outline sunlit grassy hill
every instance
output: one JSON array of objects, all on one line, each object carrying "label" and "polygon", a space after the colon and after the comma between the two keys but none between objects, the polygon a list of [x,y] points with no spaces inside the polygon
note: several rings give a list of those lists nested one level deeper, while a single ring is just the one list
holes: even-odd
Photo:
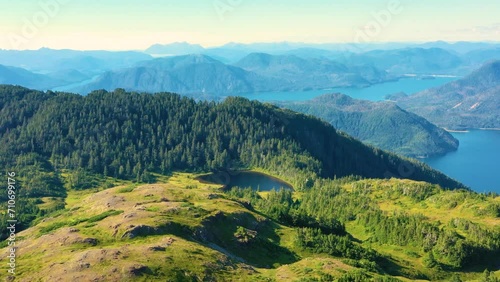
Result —
[{"label": "sunlit grassy hill", "polygon": [[[193,174],[175,173],[170,176],[157,175],[156,184],[143,184],[107,179],[108,188],[100,187],[83,190],[68,189],[65,209],[54,212],[35,221],[32,227],[18,234],[18,263],[16,281],[355,281],[438,280],[445,281],[459,277],[464,281],[481,281],[486,267],[493,271],[500,262],[497,255],[500,230],[499,197],[479,195],[468,191],[444,191],[439,186],[406,180],[363,180],[349,179],[319,181],[307,192],[271,192],[261,193],[239,190],[223,193],[219,185],[200,183]],[[476,244],[485,244],[497,250],[484,253],[489,256],[485,262],[466,263],[461,266],[451,266],[455,258],[446,251],[452,252],[460,239],[464,245],[471,243],[471,251]],[[437,239],[430,252],[434,253],[434,261],[429,261],[429,251],[419,244],[419,237],[403,242],[404,234],[392,234],[403,230],[427,230]],[[309,227],[317,223],[322,231],[314,237],[304,239],[300,234],[308,234]],[[342,226],[329,225],[324,218],[337,218]],[[448,249],[441,249],[441,242],[447,238],[453,241]],[[53,199],[47,197],[38,207],[48,207]],[[5,260],[7,250],[3,247],[0,259]],[[296,219],[303,213],[310,221]],[[392,230],[387,227],[395,220],[397,224]],[[445,235],[454,231],[460,236]],[[375,217],[380,221],[373,223]]]}]

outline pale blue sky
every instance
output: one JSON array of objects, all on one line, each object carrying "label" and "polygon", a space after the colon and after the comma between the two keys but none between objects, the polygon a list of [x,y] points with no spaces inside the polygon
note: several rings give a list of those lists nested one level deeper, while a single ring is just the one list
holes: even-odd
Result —
[{"label": "pale blue sky", "polygon": [[[398,0],[210,0],[24,0],[20,1],[0,0],[0,49],[36,49],[41,47],[83,49],[108,49],[113,50],[144,49],[152,44],[185,41],[210,46],[220,45],[230,42],[267,42],[286,41],[320,43],[333,42],[353,42],[360,39],[372,42],[432,41],[436,40],[457,41],[500,41],[500,0],[494,0]],[[375,16],[379,11],[390,16],[379,19]],[[41,7],[43,3],[52,3],[49,9]]]}]

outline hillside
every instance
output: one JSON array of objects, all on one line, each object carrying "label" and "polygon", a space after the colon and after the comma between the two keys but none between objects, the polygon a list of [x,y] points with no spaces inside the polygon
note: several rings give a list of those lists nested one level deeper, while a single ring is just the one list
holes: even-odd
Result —
[{"label": "hillside", "polygon": [[[497,276],[500,253],[500,198],[495,195],[480,195],[463,188],[461,184],[421,163],[373,148],[335,130],[331,125],[316,118],[243,98],[228,98],[223,103],[199,102],[171,93],[144,94],[125,92],[122,88],[112,92],[96,91],[86,96],[67,93],[43,92],[3,84],[0,89],[0,166],[15,172],[18,260],[16,281],[92,280],[97,281],[332,281],[351,281],[446,280],[459,277],[466,280]],[[197,178],[212,172],[224,182],[243,169],[264,172],[291,184],[295,190],[256,192],[250,188],[225,190],[220,184],[200,183]],[[0,238],[8,238],[7,213],[0,213]],[[8,241],[3,241],[0,259],[6,259]],[[0,209],[5,210],[7,196],[6,192],[0,196]]]},{"label": "hillside", "polygon": [[369,66],[361,65],[355,67],[351,67],[323,58],[312,58],[304,59],[294,55],[271,55],[263,53],[252,53],[245,57],[234,65],[264,76],[273,77],[277,79],[285,79],[292,89],[306,89],[310,88],[315,89],[349,86],[363,87],[397,78],[390,76],[385,72]]},{"label": "hillside", "polygon": [[100,76],[92,82],[82,87],[75,88],[75,91],[85,94],[97,89],[101,89],[112,90],[116,88],[122,88],[134,91],[159,92],[163,91],[176,92],[184,94],[200,94],[204,93],[215,94],[244,93],[268,90],[274,88],[283,86],[278,82],[273,82],[267,78],[261,77],[254,73],[232,66],[226,65],[210,57],[203,55],[188,55],[157,59],[137,64],[133,67],[121,70],[107,72]]},{"label": "hillside", "polygon": [[41,90],[45,90],[64,83],[64,80],[60,80],[50,76],[34,73],[21,68],[0,65],[0,84],[8,84],[21,85],[23,86]]},{"label": "hillside", "polygon": [[329,122],[337,129],[343,131],[365,143],[400,154],[413,157],[441,155],[457,149],[459,144],[453,136],[444,130],[437,127],[421,117],[403,110],[391,102],[373,102],[354,99],[342,94],[329,94],[305,102],[282,102],[278,105],[295,111],[310,114]]},{"label": "hillside", "polygon": [[[65,168],[82,168],[112,176],[142,178],[146,171],[168,172],[174,169],[207,170],[224,168],[235,163],[242,167],[262,167],[283,175],[303,187],[305,179],[315,176],[329,177],[355,175],[372,178],[395,176],[436,183],[448,188],[463,187],[459,183],[421,163],[400,157],[365,145],[349,136],[339,133],[330,125],[315,118],[280,109],[275,106],[241,98],[228,98],[223,103],[199,102],[173,94],[163,93],[152,95],[148,94],[128,93],[119,89],[113,92],[97,91],[85,97],[73,94],[34,91],[20,87],[2,86],[0,90],[0,130],[0,152],[2,156],[18,156],[22,154],[35,153]],[[15,158],[0,159],[0,163],[7,166],[15,163]]]},{"label": "hillside", "polygon": [[462,79],[452,82],[440,87],[428,90],[409,96],[396,98],[397,104],[407,110],[415,113],[442,127],[453,129],[484,128],[500,128],[500,61],[492,61]]},{"label": "hillside", "polygon": [[0,50],[0,64],[22,68],[31,71],[45,73],[49,73],[73,69],[90,76],[98,74],[108,70],[127,67],[132,65],[138,62],[151,59],[151,56],[140,52],[128,51],[94,51],[62,50],[57,50],[46,48],[42,48],[37,50]]},{"label": "hillside", "polygon": [[377,50],[366,52],[359,54],[353,53],[344,57],[339,57],[340,61],[345,64],[370,64],[380,69],[392,74],[447,74],[460,73],[460,68],[464,63],[460,56],[446,50],[438,48],[430,48],[426,49],[422,48],[409,47],[405,48],[392,50]]},{"label": "hillside", "polygon": [[137,63],[133,67],[106,72],[84,86],[74,87],[73,91],[84,94],[99,89],[112,90],[116,88],[122,88],[132,91],[158,92],[165,91],[187,94],[208,94],[222,96],[243,93],[271,91],[284,91],[331,88],[331,87],[352,86],[361,87],[396,79],[397,77],[389,75],[385,72],[371,66],[359,65],[348,67],[324,58],[320,59],[303,59],[296,56],[275,56],[262,53],[252,53],[233,65],[225,64],[220,61],[208,56],[199,54],[161,58],[153,60]]},{"label": "hillside", "polygon": [[[444,191],[434,185],[402,180],[364,180],[346,179],[335,181],[317,180],[309,191],[294,196],[294,202],[290,192],[272,192],[265,194],[238,189],[223,193],[217,185],[198,183],[191,174],[175,173],[168,176],[159,176],[155,184],[138,184],[110,179],[106,180],[108,188],[99,187],[83,190],[70,190],[65,200],[65,208],[51,213],[35,222],[32,227],[18,234],[18,264],[15,281],[315,281],[379,281],[438,280],[447,281],[451,278],[467,280],[500,277],[500,272],[484,272],[488,268],[495,271],[500,251],[498,207],[500,198],[486,197],[464,191]],[[41,208],[50,204],[51,198],[42,199]],[[4,260],[7,252],[2,248],[0,259]]]},{"label": "hillside", "polygon": [[166,45],[159,44],[155,44],[151,46],[143,52],[151,55],[168,56],[175,56],[193,54],[197,54],[202,53],[206,50],[200,45],[196,44],[190,44],[186,42],[175,42],[177,43],[165,44]]}]

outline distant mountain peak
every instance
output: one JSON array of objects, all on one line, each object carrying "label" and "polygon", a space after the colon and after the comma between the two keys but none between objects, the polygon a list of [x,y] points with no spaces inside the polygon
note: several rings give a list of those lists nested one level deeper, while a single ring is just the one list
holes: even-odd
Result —
[{"label": "distant mountain peak", "polygon": [[151,61],[148,61],[144,63],[147,65],[152,65],[157,63],[168,62],[178,65],[179,64],[193,64],[214,63],[218,63],[222,64],[221,62],[209,56],[201,54],[189,54],[185,55],[172,57],[158,58]]},{"label": "distant mountain peak", "polygon": [[474,71],[469,75],[458,81],[442,86],[441,89],[445,89],[449,87],[453,87],[458,90],[473,87],[479,92],[500,86],[500,60],[494,60],[488,62],[482,66],[478,69]]},{"label": "distant mountain peak", "polygon": [[183,55],[195,53],[201,53],[206,50],[199,44],[191,44],[187,42],[176,42],[168,44],[155,44],[145,50],[145,53],[155,55],[167,55],[172,56],[179,55]]},{"label": "distant mountain peak", "polygon": [[483,66],[474,72],[469,76],[473,76],[484,75],[492,76],[497,79],[497,82],[500,83],[500,60],[492,60],[483,65]]},{"label": "distant mountain peak", "polygon": [[500,127],[500,81],[500,60],[496,60],[487,63],[464,78],[449,83],[440,87],[423,91],[419,93],[405,97],[403,96],[394,98],[400,106],[426,118],[437,125],[451,129],[490,128],[496,128]]}]

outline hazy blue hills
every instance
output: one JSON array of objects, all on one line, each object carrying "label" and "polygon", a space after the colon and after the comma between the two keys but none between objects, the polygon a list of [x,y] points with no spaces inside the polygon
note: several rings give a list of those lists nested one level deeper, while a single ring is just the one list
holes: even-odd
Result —
[{"label": "hazy blue hills", "polygon": [[[97,88],[113,89],[117,87],[141,91],[174,91],[184,94],[202,94],[221,95],[265,91],[296,91],[350,86],[362,87],[395,79],[406,74],[415,74],[419,75],[440,74],[465,75],[477,68],[486,61],[493,59],[500,60],[500,49],[498,44],[490,43],[454,43],[438,42],[422,44],[314,44],[285,42],[248,44],[232,43],[218,47],[206,48],[199,45],[182,42],[164,45],[157,44],[150,47],[145,52],[127,51],[114,52],[108,51],[87,51],[42,49],[18,51],[10,50],[0,50],[0,65],[25,69],[33,74],[16,75],[3,74],[3,83],[16,84],[38,89],[87,92]],[[204,57],[206,61],[189,61],[184,58],[174,59],[177,55],[197,57],[193,53]],[[161,56],[169,55],[161,61],[155,60],[150,54]]]},{"label": "hazy blue hills", "polygon": [[313,115],[327,121],[335,127],[364,142],[386,150],[392,151],[396,153],[414,157],[439,155],[458,149],[459,142],[452,135],[421,117],[400,108],[392,102],[374,102],[354,99],[346,95],[340,94],[328,94],[316,98],[312,100],[300,102],[285,102],[279,103],[280,106],[300,112]]},{"label": "hazy blue hills", "polygon": [[12,67],[8,66],[0,65],[0,84],[14,84],[41,90],[51,88],[58,85],[64,83],[61,76],[59,79],[45,75],[34,73],[21,68]]},{"label": "hazy blue hills", "polygon": [[60,81],[64,81],[66,83],[74,83],[87,80],[91,78],[91,77],[77,70],[73,69],[62,69],[57,71],[49,73],[46,75],[54,79],[56,79]]},{"label": "hazy blue hills", "polygon": [[177,42],[169,44],[155,44],[145,50],[145,53],[157,55],[166,55],[173,56],[191,54],[204,54],[217,59],[225,63],[235,63],[251,53],[265,53],[273,55],[294,55],[304,58],[327,58],[336,60],[348,57],[354,54],[363,54],[376,51],[383,54],[383,56],[393,56],[398,53],[393,51],[400,50],[414,51],[421,50],[431,50],[430,53],[440,50],[441,53],[448,53],[461,59],[465,65],[468,63],[468,57],[471,52],[480,54],[484,53],[486,58],[478,63],[482,64],[487,60],[498,58],[498,54],[499,44],[491,42],[456,42],[452,43],[441,41],[421,43],[399,43],[395,42],[389,43],[326,43],[320,44],[293,42],[255,43],[248,44],[238,43],[229,43],[221,46],[205,48],[197,44],[192,44],[184,42]]},{"label": "hazy blue hills", "polygon": [[460,54],[466,54],[473,51],[480,51],[498,48],[499,44],[490,42],[472,42],[462,41],[456,42],[436,41],[432,41],[434,42],[429,42],[415,45],[414,47],[427,48],[439,48],[443,49]]},{"label": "hazy blue hills", "polygon": [[465,75],[487,61],[494,59],[500,59],[500,48],[498,43],[468,42],[461,42],[451,43],[439,41],[420,44],[398,43],[376,44],[301,44],[297,43],[255,44],[229,44],[221,47],[205,50],[205,54],[214,55],[219,59],[234,62],[252,53],[265,53],[273,55],[294,55],[305,59],[316,58],[326,58],[348,66],[357,65],[370,65],[393,74],[450,74]]},{"label": "hazy blue hills", "polygon": [[128,90],[154,92],[163,91],[170,91],[185,94],[202,94],[223,95],[267,91],[286,91],[328,88],[332,87],[349,86],[362,87],[394,79],[394,77],[371,66],[360,66],[350,67],[325,59],[305,59],[295,56],[278,56],[260,53],[252,53],[244,58],[234,65],[228,65],[206,55],[192,55],[169,57],[141,62],[130,68],[107,72],[88,84],[72,89],[84,94],[96,89],[103,89],[112,90],[116,88],[123,88]]},{"label": "hazy blue hills", "polygon": [[201,53],[206,50],[201,45],[195,44],[190,44],[186,42],[177,42],[169,44],[156,44],[152,46],[145,50],[145,53],[155,56],[173,56],[193,54]]},{"label": "hazy blue hills", "polygon": [[103,89],[112,90],[116,88],[123,88],[128,90],[154,92],[169,91],[185,94],[201,94],[205,93],[218,94],[224,94],[262,91],[272,89],[272,87],[279,88],[284,86],[278,82],[273,82],[266,78],[234,66],[227,65],[205,55],[189,55],[175,57],[161,58],[140,63],[133,67],[116,71],[107,72],[89,84],[75,89],[77,91],[84,94],[96,89]]},{"label": "hazy blue hills", "polygon": [[500,128],[500,61],[496,60],[486,64],[471,74],[461,79],[436,88],[427,90],[410,96],[399,95],[396,97],[388,97],[397,101],[398,105],[408,110],[416,113],[426,118],[437,125],[453,129],[482,128]]},{"label": "hazy blue hills", "polygon": [[[436,42],[418,43],[396,43],[330,43],[318,44],[291,42],[259,43],[246,44],[238,43],[229,43],[218,47],[204,48],[200,45],[183,42],[162,45],[156,44],[147,49],[145,52],[151,54],[151,53],[168,55],[183,55],[193,53],[201,53],[213,57],[226,63],[234,63],[252,53],[265,53],[275,55],[294,55],[304,58],[327,58],[337,60],[343,60],[348,58],[353,55],[370,55],[383,56],[390,60],[393,56],[401,57],[401,55],[420,56],[427,60],[428,58],[441,59],[445,56],[450,56],[462,61],[460,65],[462,68],[470,64],[481,64],[488,60],[499,58],[499,44],[492,42],[454,42],[434,41]],[[469,61],[471,55],[481,59],[478,61]],[[429,54],[425,55],[417,55],[423,51]]]},{"label": "hazy blue hills", "polygon": [[61,71],[69,69],[73,69],[88,75],[96,75],[108,70],[127,67],[141,61],[152,59],[150,55],[141,52],[129,51],[87,51],[65,50],[57,50],[45,48],[37,50],[25,50],[21,51],[11,50],[0,50],[0,64],[23,68],[34,72],[47,73]]},{"label": "hazy blue hills", "polygon": [[324,58],[312,58],[306,59],[293,55],[271,55],[263,53],[252,53],[235,64],[237,66],[264,76],[286,79],[288,84],[292,87],[298,89],[317,88],[324,88],[344,86],[352,86],[361,87],[394,79],[384,71],[379,70],[371,66],[367,66],[359,65],[354,67],[350,67]]},{"label": "hazy blue hills", "polygon": [[487,61],[492,60],[500,60],[500,47],[495,47],[497,48],[489,48],[485,49],[475,50],[468,52],[465,56],[467,61],[471,64],[481,64]]},{"label": "hazy blue hills", "polygon": [[391,73],[402,74],[430,74],[441,73],[446,74],[453,71],[460,66],[463,62],[459,56],[442,49],[436,48],[425,49],[423,48],[404,48],[406,49],[388,50],[377,50],[359,54],[353,54],[344,58],[339,58],[340,61],[350,64],[371,64],[376,67]]}]

